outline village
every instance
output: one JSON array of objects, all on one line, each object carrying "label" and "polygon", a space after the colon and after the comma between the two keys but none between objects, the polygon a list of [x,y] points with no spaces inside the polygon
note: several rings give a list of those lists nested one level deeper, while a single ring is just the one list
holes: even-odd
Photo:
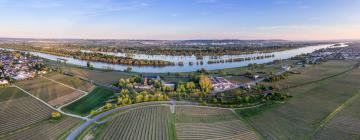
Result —
[{"label": "village", "polygon": [[27,79],[33,78],[38,74],[44,74],[46,73],[46,69],[44,65],[42,64],[43,60],[32,56],[31,55],[20,52],[12,51],[14,52],[4,50],[0,50],[0,86],[5,86],[9,85],[12,81],[26,80]]},{"label": "village", "polygon": [[316,64],[320,63],[325,60],[355,60],[360,59],[360,48],[355,46],[343,47],[336,47],[336,44],[334,47],[330,47],[328,48],[322,49],[315,51],[307,56],[304,60],[304,64]]}]

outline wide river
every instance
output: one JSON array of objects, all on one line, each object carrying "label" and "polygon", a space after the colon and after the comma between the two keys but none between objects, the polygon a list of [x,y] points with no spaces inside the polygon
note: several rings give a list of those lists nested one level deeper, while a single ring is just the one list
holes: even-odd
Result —
[{"label": "wide river", "polygon": [[[174,56],[158,55],[154,55],[136,54],[130,57],[137,59],[160,60],[170,61],[176,63],[181,61],[184,62],[184,66],[177,66],[179,65],[171,66],[158,67],[150,66],[131,66],[133,72],[154,73],[181,72],[189,72],[198,70],[204,68],[207,70],[215,70],[227,68],[232,68],[246,66],[249,64],[254,63],[261,64],[271,62],[275,60],[283,59],[287,59],[298,55],[307,53],[311,53],[316,50],[324,48],[333,47],[334,44],[329,44],[323,45],[310,46],[294,49],[284,51],[280,51],[271,53],[258,53],[242,55],[225,55],[218,58],[214,58],[210,56],[205,56],[200,60],[197,59],[196,56]],[[35,52],[29,52],[30,54],[44,58],[57,61],[57,58],[67,59],[67,63],[82,66],[87,66],[87,61],[76,59],[69,57],[62,57],[43,53]],[[123,70],[127,69],[128,65],[115,64],[111,64],[100,62],[90,62],[95,68],[104,69]],[[244,58],[260,56],[264,56],[267,55],[275,55],[272,57],[261,59],[257,59],[246,61],[234,62],[230,62],[210,64],[206,63],[209,61],[216,60],[225,60],[237,58]],[[105,54],[120,56],[126,56],[122,53],[107,53]],[[341,46],[336,47],[344,47],[348,45],[342,43]],[[199,61],[203,61],[203,66],[199,63],[197,66],[197,62],[201,62]],[[189,65],[189,62],[193,62],[193,65]],[[5,50],[11,50],[10,48]]]}]

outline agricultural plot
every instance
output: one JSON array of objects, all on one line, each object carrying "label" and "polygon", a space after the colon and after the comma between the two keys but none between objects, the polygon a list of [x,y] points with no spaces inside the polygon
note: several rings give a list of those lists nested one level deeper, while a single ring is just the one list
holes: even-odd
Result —
[{"label": "agricultural plot", "polygon": [[53,110],[42,103],[32,97],[29,96],[19,90],[15,88],[9,88],[5,89],[0,89],[0,96],[6,98],[1,98],[0,107],[0,139],[9,133],[23,128],[28,126],[39,122],[49,118],[52,111]]},{"label": "agricultural plot", "polygon": [[[326,118],[345,102],[358,93],[360,81],[359,76],[360,70],[356,69],[341,75],[324,80],[290,89],[284,92],[287,92],[294,96],[285,104],[278,107],[272,108],[249,118],[248,119],[249,123],[267,139],[303,139],[309,137],[314,133],[316,128],[320,126],[325,118]],[[344,62],[346,64],[333,64],[333,66],[338,65],[344,65],[343,68],[349,65]],[[311,77],[308,79],[303,80],[315,79]],[[330,66],[325,66],[327,70]],[[320,75],[321,71],[317,73]],[[342,120],[340,117],[338,121]],[[334,68],[339,70],[340,68]]]},{"label": "agricultural plot", "polygon": [[228,139],[237,140],[243,140],[260,139],[253,130],[252,130],[245,124],[240,120],[237,117],[231,110],[226,109],[208,108],[204,107],[184,106],[176,106],[176,129],[177,139],[182,140],[206,140],[210,139],[225,140],[230,140]]},{"label": "agricultural plot", "polygon": [[[360,100],[359,96],[360,92],[360,87],[358,87],[359,91],[358,90],[357,95],[353,96],[354,100],[346,106],[327,123],[324,128],[319,131],[314,137],[314,139],[360,139],[360,109],[359,111],[360,105]],[[360,72],[353,76],[355,76],[360,77]]]},{"label": "agricultural plot", "polygon": [[109,71],[93,70],[83,69],[75,67],[67,66],[66,67],[64,70],[64,71],[72,73],[79,76],[105,84],[111,85],[112,84],[116,82],[118,82],[119,79],[125,79],[131,77],[132,75],[128,73],[115,71]]},{"label": "agricultural plot", "polygon": [[109,122],[109,125],[105,128],[104,132],[100,137],[100,139],[115,140],[119,139],[138,140],[170,140],[170,132],[169,125],[171,116],[170,107],[168,106],[151,106],[147,107],[140,108],[126,112],[118,116]]},{"label": "agricultural plot", "polygon": [[114,95],[114,92],[111,90],[99,87],[98,87],[94,89],[94,90],[84,97],[71,104],[64,107],[63,109],[64,111],[80,115],[84,116],[89,114],[91,110],[103,106],[105,101],[108,100],[109,97]]},{"label": "agricultural plot", "polygon": [[82,92],[75,90],[60,84],[44,78],[42,77],[38,77],[32,80],[20,81],[15,84],[17,85],[28,92],[48,103],[55,107],[58,107],[79,97],[83,94]]},{"label": "agricultural plot", "polygon": [[8,136],[0,139],[9,140],[45,140],[56,139],[65,132],[70,130],[81,122],[81,120],[75,118],[69,117],[65,117],[58,121],[53,121],[47,120],[40,123],[34,125],[29,128],[14,134]]},{"label": "agricultural plot", "polygon": [[207,108],[202,107],[186,106],[176,106],[176,122],[179,123],[211,123],[216,122],[227,121],[238,120],[238,119],[233,113],[233,112],[227,109]]},{"label": "agricultural plot", "polygon": [[319,80],[323,78],[329,77],[340,73],[350,69],[354,66],[353,65],[357,63],[358,62],[352,61],[348,61],[332,60],[324,63],[320,65],[309,66],[309,67],[297,69],[296,71],[301,72],[301,74],[298,74],[292,75],[285,80],[277,81],[279,82],[270,83],[270,85],[273,85],[277,87],[284,88],[290,87],[303,84],[303,83],[307,83],[313,81]]},{"label": "agricultural plot", "polygon": [[67,76],[62,74],[53,72],[46,75],[45,76],[50,79],[54,80],[67,85],[76,89],[82,90],[87,92],[91,92],[94,87],[91,83],[84,81],[76,77]]},{"label": "agricultural plot", "polygon": [[27,97],[27,95],[25,94],[20,90],[14,87],[9,87],[7,88],[0,88],[0,102],[7,101],[12,100],[10,99],[15,99],[23,97]]}]

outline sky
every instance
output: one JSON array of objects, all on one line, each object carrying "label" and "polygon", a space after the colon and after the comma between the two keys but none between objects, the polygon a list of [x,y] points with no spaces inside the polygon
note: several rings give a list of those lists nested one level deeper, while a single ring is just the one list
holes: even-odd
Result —
[{"label": "sky", "polygon": [[172,40],[181,39],[276,39],[299,40],[320,40],[343,39],[360,39],[360,0],[0,0],[0,37],[49,38],[71,38],[94,39],[168,39]]}]

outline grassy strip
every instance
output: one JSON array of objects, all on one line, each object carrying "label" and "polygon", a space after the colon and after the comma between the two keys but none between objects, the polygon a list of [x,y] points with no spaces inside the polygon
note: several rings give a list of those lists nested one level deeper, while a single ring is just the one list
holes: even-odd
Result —
[{"label": "grassy strip", "polygon": [[171,114],[170,124],[169,122],[168,126],[169,125],[168,127],[170,131],[169,130],[170,136],[170,140],[177,140],[176,127],[176,123],[175,125],[176,121],[176,115],[175,114]]},{"label": "grassy strip", "polygon": [[264,112],[273,109],[271,108],[275,108],[279,106],[281,104],[274,101],[270,101],[265,103],[262,106],[253,108],[240,109],[236,109],[235,112],[239,115],[246,119],[249,118],[250,118],[254,116],[259,115]]},{"label": "grassy strip", "polygon": [[347,100],[332,112],[321,121],[310,135],[309,135],[304,139],[312,139],[313,135],[314,136],[321,130],[340,112],[346,107],[349,105],[358,98],[360,97],[360,94],[356,94]]},{"label": "grassy strip", "polygon": [[259,128],[255,127],[252,123],[250,119],[250,118],[254,116],[259,115],[267,111],[269,111],[275,108],[276,108],[281,105],[280,103],[273,101],[271,102],[267,102],[262,105],[262,106],[254,108],[239,109],[235,109],[234,112],[239,119],[247,124],[247,126],[253,130],[260,139],[265,139],[269,136],[262,134],[264,133],[260,133]]},{"label": "grassy strip", "polygon": [[102,106],[107,99],[115,93],[111,90],[105,88],[97,87],[90,93],[81,99],[63,108],[63,111],[68,112],[79,115],[84,116],[88,115],[92,109],[94,109]]}]

